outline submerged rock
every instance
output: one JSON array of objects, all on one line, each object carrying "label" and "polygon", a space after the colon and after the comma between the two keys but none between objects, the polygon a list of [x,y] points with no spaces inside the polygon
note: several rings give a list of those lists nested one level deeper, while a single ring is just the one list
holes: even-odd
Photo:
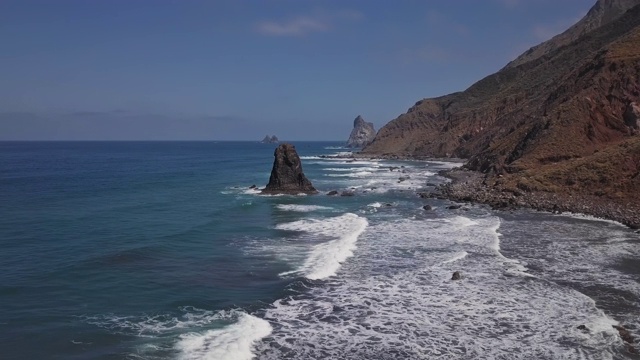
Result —
[{"label": "submerged rock", "polygon": [[432,209],[433,208],[429,205],[425,205],[424,204],[423,209],[427,211],[431,211]]},{"label": "submerged rock", "polygon": [[338,191],[334,190],[330,191],[325,195],[332,196],[338,195]]},{"label": "submerged rock", "polygon": [[584,333],[588,333],[590,332],[589,328],[585,325],[580,325],[576,328],[579,330],[580,330]]},{"label": "submerged rock", "polygon": [[269,194],[299,194],[297,193],[313,194],[317,193],[317,191],[303,173],[301,161],[293,145],[284,143],[278,146],[274,153],[274,162],[269,182],[262,193]]}]

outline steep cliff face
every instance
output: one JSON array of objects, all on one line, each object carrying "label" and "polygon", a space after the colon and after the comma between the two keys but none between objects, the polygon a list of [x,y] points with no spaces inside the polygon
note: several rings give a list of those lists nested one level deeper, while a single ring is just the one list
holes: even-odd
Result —
[{"label": "steep cliff face", "polygon": [[[640,1],[600,0],[581,22],[590,24],[596,21],[604,24],[585,33],[574,41],[562,44],[553,39],[540,56],[522,56],[500,71],[481,80],[463,92],[417,102],[408,112],[383,127],[372,143],[362,151],[367,154],[393,154],[414,156],[459,157],[470,159],[467,165],[471,169],[486,172],[489,176],[504,175],[503,181],[513,181],[515,185],[524,177],[531,177],[533,173],[549,175],[543,179],[538,175],[535,184],[521,184],[522,188],[533,186],[539,190],[574,189],[578,191],[590,191],[579,184],[592,184],[592,180],[568,179],[573,175],[567,170],[579,166],[585,179],[593,177],[587,172],[590,157],[596,154],[599,162],[608,156],[625,156],[624,165],[607,176],[617,179],[602,179],[603,187],[611,186],[609,194],[618,186],[637,186],[637,176],[631,180],[640,165],[635,150],[623,155],[624,151],[604,151],[609,147],[625,143],[628,149],[635,149],[637,131],[633,124],[637,118],[634,104],[640,103],[640,6],[636,6],[621,16],[617,15],[620,9]],[[608,159],[609,163],[619,163],[614,159]]]},{"label": "steep cliff face", "polygon": [[376,134],[373,123],[366,122],[359,114],[354,121],[354,126],[346,145],[347,147],[356,148],[360,148],[365,146],[371,142],[374,138]]}]

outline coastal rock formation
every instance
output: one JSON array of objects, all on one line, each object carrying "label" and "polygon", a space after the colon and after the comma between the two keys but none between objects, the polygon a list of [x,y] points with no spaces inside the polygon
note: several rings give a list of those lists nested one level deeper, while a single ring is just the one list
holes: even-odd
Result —
[{"label": "coastal rock formation", "polygon": [[354,119],[354,126],[352,131],[347,142],[346,146],[352,148],[359,148],[363,147],[372,142],[376,135],[373,123],[367,122],[359,115]]},{"label": "coastal rock formation", "polygon": [[636,130],[640,129],[640,104],[634,103],[636,102],[632,102],[628,104],[623,116],[626,125]]},{"label": "coastal rock formation", "polygon": [[484,174],[486,187],[496,186],[514,192],[538,192],[596,196],[623,203],[640,201],[640,137],[636,128],[638,113],[632,104],[640,104],[640,0],[599,0],[582,20],[564,33],[530,50],[496,73],[488,76],[462,92],[419,101],[405,113],[380,129],[373,142],[362,150],[363,154],[375,156],[443,157],[468,159],[467,168]]},{"label": "coastal rock formation", "polygon": [[455,271],[452,276],[451,280],[456,281],[454,280],[459,280],[461,279],[461,275],[459,271]]},{"label": "coastal rock formation", "polygon": [[267,135],[266,135],[264,139],[260,142],[269,144],[278,143],[279,141],[279,139],[274,135],[271,136]]},{"label": "coastal rock formation", "polygon": [[317,191],[303,173],[301,161],[293,145],[285,143],[278,146],[274,153],[274,162],[268,185],[261,192],[265,194],[297,194],[301,193],[310,194],[315,194]]}]

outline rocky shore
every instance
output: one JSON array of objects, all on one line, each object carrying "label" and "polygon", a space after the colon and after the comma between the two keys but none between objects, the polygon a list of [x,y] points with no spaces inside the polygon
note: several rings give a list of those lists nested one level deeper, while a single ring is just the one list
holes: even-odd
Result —
[{"label": "rocky shore", "polygon": [[450,158],[444,159],[425,156],[413,156],[402,154],[387,154],[375,156],[358,153],[353,154],[327,155],[323,157],[349,159],[371,159],[417,161],[427,161],[432,160],[458,162],[461,167],[440,172],[440,175],[452,181],[434,187],[432,191],[418,193],[422,198],[435,198],[448,199],[453,201],[488,205],[497,210],[513,210],[519,208],[525,208],[556,213],[566,212],[583,214],[618,222],[636,230],[640,230],[640,205],[634,201],[616,201],[608,198],[589,195],[535,191],[526,191],[502,185],[499,176],[489,181],[485,180],[485,174],[462,167],[464,163],[464,159]]},{"label": "rocky shore", "polygon": [[518,208],[529,208],[541,211],[547,211],[557,213],[568,212],[585,214],[600,218],[617,221],[633,229],[640,229],[640,205],[632,202],[624,203],[605,198],[593,196],[575,195],[567,193],[528,192],[516,190],[501,186],[499,178],[491,184],[487,183],[483,174],[462,168],[457,168],[439,173],[453,181],[438,186],[431,192],[420,193],[420,197],[431,198],[444,198],[461,202],[485,204],[499,210],[508,210]]}]

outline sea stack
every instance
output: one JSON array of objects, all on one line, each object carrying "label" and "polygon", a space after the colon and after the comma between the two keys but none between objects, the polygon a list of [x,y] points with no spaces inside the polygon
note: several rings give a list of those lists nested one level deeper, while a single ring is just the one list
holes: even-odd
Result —
[{"label": "sea stack", "polygon": [[274,153],[274,162],[268,185],[262,191],[263,194],[297,194],[301,193],[308,194],[315,194],[317,191],[303,173],[301,162],[294,145],[286,143],[278,145]]},{"label": "sea stack", "polygon": [[361,148],[367,145],[372,142],[376,135],[373,123],[369,123],[364,120],[359,114],[354,120],[354,126],[349,138],[346,146],[352,148]]},{"label": "sea stack", "polygon": [[267,135],[266,135],[264,139],[260,142],[268,144],[278,143],[279,141],[279,139],[274,135],[271,136]]}]

